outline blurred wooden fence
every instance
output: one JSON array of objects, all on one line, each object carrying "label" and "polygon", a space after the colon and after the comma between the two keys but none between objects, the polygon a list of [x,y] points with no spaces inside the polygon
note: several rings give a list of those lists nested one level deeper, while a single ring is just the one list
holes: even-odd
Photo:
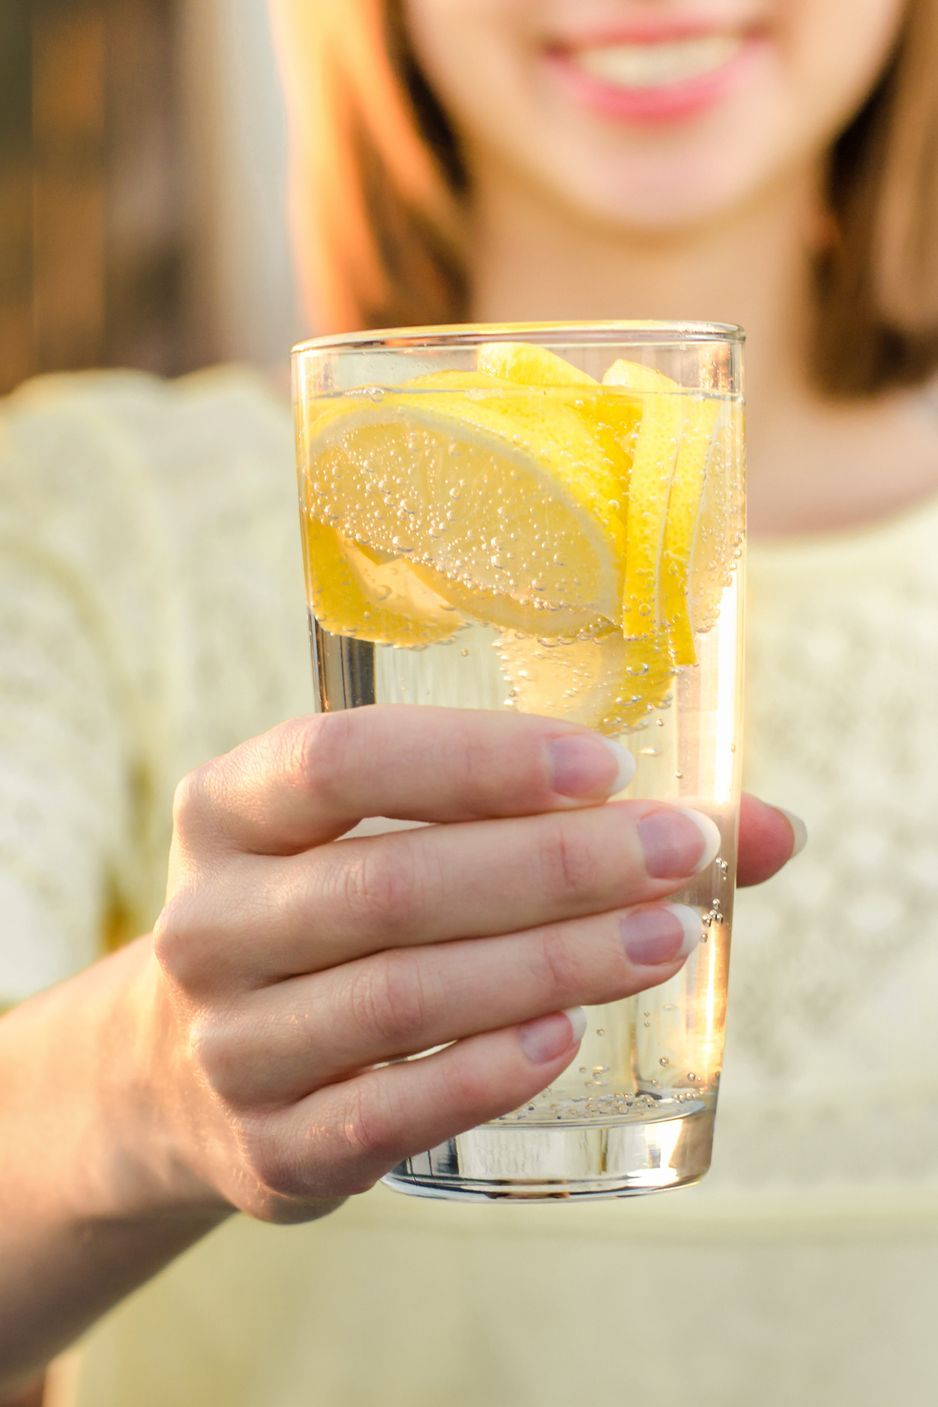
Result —
[{"label": "blurred wooden fence", "polygon": [[196,365],[203,353],[186,328],[184,288],[189,235],[177,97],[176,25],[180,0],[0,0],[0,393],[39,371],[126,363],[170,374]]}]

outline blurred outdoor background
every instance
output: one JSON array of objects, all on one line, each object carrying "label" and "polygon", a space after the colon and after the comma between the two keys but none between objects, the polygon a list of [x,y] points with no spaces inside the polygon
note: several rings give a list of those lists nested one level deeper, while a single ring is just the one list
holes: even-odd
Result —
[{"label": "blurred outdoor background", "polygon": [[247,360],[272,368],[285,364],[291,342],[308,331],[297,308],[286,232],[284,121],[264,0],[0,0],[0,395],[36,372],[125,364],[172,376],[219,360]]}]

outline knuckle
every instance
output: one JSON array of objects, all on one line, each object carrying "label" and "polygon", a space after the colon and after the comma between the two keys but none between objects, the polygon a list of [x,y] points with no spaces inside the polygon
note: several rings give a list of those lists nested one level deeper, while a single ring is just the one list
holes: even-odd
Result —
[{"label": "knuckle", "polygon": [[395,1121],[385,1099],[378,1092],[377,1083],[363,1080],[349,1087],[343,1108],[339,1111],[338,1126],[342,1146],[340,1158],[343,1168],[343,1187],[350,1188],[352,1179],[370,1184],[397,1160],[399,1142]]},{"label": "knuckle", "polygon": [[393,950],[361,963],[352,981],[349,999],[353,1020],[359,1028],[378,1038],[389,1054],[404,1049],[415,1040],[426,1025],[428,1004],[426,990],[415,956],[407,951]]},{"label": "knuckle", "polygon": [[[275,1116],[256,1116],[240,1120],[238,1141],[240,1156],[237,1178],[237,1206],[254,1219],[277,1225],[288,1225],[316,1219],[334,1209],[345,1197],[370,1190],[377,1179],[350,1162],[347,1168],[336,1169],[322,1138],[323,1129],[316,1126],[302,1136],[287,1131]],[[329,1130],[334,1131],[336,1119],[329,1119]]]},{"label": "knuckle", "polygon": [[355,763],[357,724],[352,710],[315,715],[292,726],[287,736],[287,745],[291,753],[295,753],[298,773],[305,778],[317,796],[327,803],[332,800],[341,802],[351,769]]},{"label": "knuckle", "polygon": [[184,890],[179,890],[166,902],[155,923],[152,932],[153,953],[160,966],[167,975],[182,985],[189,985],[198,971],[197,951],[194,941],[194,905],[191,895]]},{"label": "knuckle", "polygon": [[411,848],[396,844],[394,837],[386,836],[365,845],[357,862],[345,872],[345,900],[352,917],[364,923],[368,929],[388,941],[407,938],[411,932],[416,918],[418,886],[414,857]]},{"label": "knuckle", "polygon": [[489,730],[470,725],[470,720],[466,719],[456,733],[447,736],[447,750],[452,758],[454,751],[459,764],[456,769],[457,785],[472,814],[480,817],[491,815],[493,808],[493,796],[501,792],[506,766],[506,758],[503,748]]},{"label": "knuckle", "polygon": [[477,1060],[464,1058],[455,1060],[447,1074],[448,1097],[452,1107],[460,1110],[464,1118],[468,1117],[475,1121],[484,1117],[497,1099],[498,1082],[497,1074]]},{"label": "knuckle", "polygon": [[217,797],[219,761],[216,759],[201,766],[183,777],[176,787],[173,802],[173,823],[176,834],[182,839],[186,839],[201,824]]},{"label": "knuckle", "polygon": [[241,1069],[239,1032],[229,1028],[228,1024],[216,1016],[203,1015],[195,1019],[189,1027],[188,1050],[190,1061],[197,1071],[202,1082],[206,1084],[227,1104],[234,1106],[239,1102],[238,1096],[241,1083]]},{"label": "knuckle", "polygon": [[547,994],[565,996],[581,988],[583,976],[583,961],[577,949],[565,932],[548,930],[540,936],[537,953],[537,977]]},{"label": "knuckle", "polygon": [[548,892],[563,900],[578,897],[590,892],[595,886],[597,874],[596,858],[581,827],[567,822],[576,819],[557,817],[544,827],[539,858],[544,882]]},{"label": "knuckle", "polygon": [[288,1219],[285,1204],[307,1197],[310,1191],[307,1173],[291,1147],[280,1133],[262,1126],[246,1138],[245,1160],[246,1171],[254,1185],[254,1196],[258,1199],[262,1210],[261,1219],[270,1220]]}]

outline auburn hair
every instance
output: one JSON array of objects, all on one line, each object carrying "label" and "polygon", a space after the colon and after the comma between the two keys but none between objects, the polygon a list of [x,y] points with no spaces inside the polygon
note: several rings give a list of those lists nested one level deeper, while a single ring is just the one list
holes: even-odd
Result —
[{"label": "auburn hair", "polygon": [[[306,290],[323,332],[460,322],[467,316],[470,292],[464,211],[470,185],[455,133],[418,64],[403,22],[401,0],[276,0],[281,56],[293,121],[292,221],[303,255]],[[934,68],[938,47],[938,0],[911,0],[896,48],[879,83],[832,148],[826,174],[830,235],[814,258],[815,317],[809,354],[817,386],[833,396],[864,396],[890,387],[919,383],[938,370],[938,85]]]}]

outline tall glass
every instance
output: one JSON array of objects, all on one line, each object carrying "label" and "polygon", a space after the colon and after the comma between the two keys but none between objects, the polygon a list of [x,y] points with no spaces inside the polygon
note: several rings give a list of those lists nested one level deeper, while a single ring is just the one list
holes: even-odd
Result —
[{"label": "tall glass", "polygon": [[707,811],[720,827],[723,847],[710,867],[675,897],[700,913],[703,941],[676,978],[636,997],[592,1009],[578,1059],[553,1085],[523,1107],[400,1164],[386,1180],[399,1191],[444,1198],[591,1198],[654,1191],[692,1183],[709,1167],[722,1051],[735,870],[738,803],[744,520],[740,329],[708,324],[603,323],[414,329],[319,340],[294,350],[294,378],[301,519],[315,678],[324,711],[382,702],[516,709],[576,721],[622,740],[638,760],[635,777],[622,796],[658,799]]}]

